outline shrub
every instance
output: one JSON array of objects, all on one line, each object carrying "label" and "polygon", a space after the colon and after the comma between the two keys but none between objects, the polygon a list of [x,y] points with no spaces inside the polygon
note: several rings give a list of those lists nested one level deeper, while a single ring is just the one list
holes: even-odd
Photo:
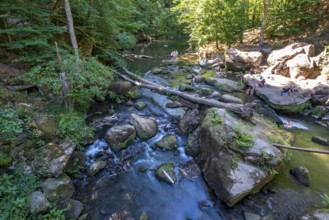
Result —
[{"label": "shrub", "polygon": [[14,140],[17,134],[22,132],[22,129],[23,121],[19,119],[17,114],[15,110],[11,108],[5,107],[0,107],[0,119],[1,117],[0,124],[0,137],[2,140],[9,141]]},{"label": "shrub", "polygon": [[7,219],[24,220],[28,218],[29,212],[27,205],[28,196],[35,190],[40,187],[40,183],[37,176],[31,174],[27,174],[29,175],[24,174],[21,167],[16,169],[12,176],[5,173],[0,179],[0,215],[0,219]]},{"label": "shrub", "polygon": [[59,133],[62,138],[67,138],[71,140],[76,143],[79,147],[80,146],[87,143],[88,139],[93,137],[93,129],[88,127],[85,123],[84,119],[81,114],[77,113],[79,112],[70,111],[70,112],[61,113],[59,116]]},{"label": "shrub", "polygon": [[[69,93],[68,95],[74,103],[76,110],[83,111],[87,110],[87,109],[95,98],[99,100],[104,100],[106,93],[106,91],[112,81],[113,77],[108,68],[97,61],[96,59],[92,58],[85,60],[80,60],[78,69],[75,65],[75,60],[73,56],[66,56],[63,61],[63,68],[65,69],[67,81],[69,85]],[[26,74],[25,80],[29,83],[33,83],[42,88],[47,88],[57,98],[63,99],[62,83],[60,82],[58,65],[56,61],[51,61],[43,65],[39,65],[33,68],[30,72]]]},{"label": "shrub", "polygon": [[4,167],[8,166],[11,162],[12,160],[11,156],[4,152],[0,151],[0,166]]}]

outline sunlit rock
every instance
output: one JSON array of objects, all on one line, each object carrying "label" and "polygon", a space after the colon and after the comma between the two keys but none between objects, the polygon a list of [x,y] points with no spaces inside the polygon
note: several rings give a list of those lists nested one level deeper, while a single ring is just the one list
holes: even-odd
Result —
[{"label": "sunlit rock", "polygon": [[268,182],[273,179],[274,175],[280,167],[285,156],[282,151],[272,146],[272,143],[290,144],[293,139],[291,134],[278,128],[275,124],[256,114],[252,119],[255,125],[246,122],[234,116],[223,109],[211,108],[208,111],[200,129],[200,155],[198,159],[200,163],[205,179],[211,188],[215,191],[216,195],[228,205],[232,206],[250,193],[254,193],[258,191]]},{"label": "sunlit rock", "polygon": [[135,129],[136,129],[137,135],[140,139],[145,140],[150,138],[156,135],[158,131],[158,127],[156,123],[153,119],[149,118],[144,118],[135,114],[132,114],[130,118],[130,123],[134,125]]},{"label": "sunlit rock", "polygon": [[[248,74],[244,76],[245,83],[249,86],[254,88],[255,94],[264,100],[269,106],[275,110],[278,110],[282,112],[295,113],[301,112],[310,105],[310,101],[311,97],[310,93],[304,91],[302,87],[296,82],[286,77],[278,75],[271,75],[267,76],[257,75],[252,75]],[[284,87],[286,89],[290,86],[294,86],[294,90],[288,93],[282,93]],[[260,83],[263,79],[265,81],[264,86],[261,86]]]}]

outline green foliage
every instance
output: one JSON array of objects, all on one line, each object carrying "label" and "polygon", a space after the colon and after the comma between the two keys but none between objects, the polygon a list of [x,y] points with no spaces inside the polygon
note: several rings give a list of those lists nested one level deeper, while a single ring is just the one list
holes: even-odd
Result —
[{"label": "green foliage", "polygon": [[329,196],[325,193],[324,192],[321,196],[322,200],[322,202],[325,206],[329,207]]},{"label": "green foliage", "polygon": [[212,119],[212,122],[216,124],[221,124],[222,122],[220,116],[216,114],[215,113]]},{"label": "green foliage", "polygon": [[65,211],[69,210],[69,207],[68,207],[64,209],[57,209],[56,206],[52,205],[51,204],[50,211],[47,213],[42,215],[37,219],[40,220],[64,220],[65,218],[64,214],[65,212]]},{"label": "green foliage", "polygon": [[[76,110],[84,111],[88,109],[94,98],[98,100],[104,100],[106,93],[106,91],[110,84],[113,77],[110,73],[107,67],[106,67],[93,58],[85,60],[80,60],[78,70],[75,65],[75,60],[73,56],[68,56],[64,58],[63,66],[66,72],[66,76],[69,86],[69,92],[68,96],[73,100]],[[58,98],[62,99],[64,98],[62,85],[59,76],[59,71],[57,68],[57,64],[55,61],[51,61],[43,65],[39,65],[33,68],[30,72],[26,74],[25,78],[28,83],[33,83],[42,88],[46,88]]]},{"label": "green foliage", "polygon": [[10,141],[15,139],[16,135],[22,132],[22,129],[23,121],[19,119],[17,114],[15,110],[11,108],[5,107],[0,107],[0,119],[1,117],[0,124],[0,139],[7,141]]},{"label": "green foliage", "polygon": [[73,111],[68,111],[70,112],[61,113],[59,116],[59,128],[58,128],[60,136],[63,138],[67,138],[73,141],[78,146],[80,146],[84,144],[87,144],[88,140],[93,137],[93,129],[88,127],[85,123],[84,119],[81,114],[78,113]]},{"label": "green foliage", "polygon": [[259,159],[258,166],[265,171],[271,174],[272,175],[278,174],[278,171],[274,168],[269,166],[270,159],[271,161],[273,157],[273,156],[263,151],[260,158]]},{"label": "green foliage", "polygon": [[29,213],[27,205],[28,196],[34,191],[41,186],[38,177],[32,174],[24,174],[21,167],[15,170],[14,174],[10,175],[5,173],[0,179],[0,213],[1,219],[8,219],[23,220],[27,219]]},{"label": "green foliage", "polygon": [[253,143],[253,137],[249,134],[246,133],[242,131],[237,127],[233,127],[235,143],[238,147],[244,148],[248,148],[252,147]]},{"label": "green foliage", "polygon": [[4,152],[0,151],[0,167],[4,167],[8,166],[11,162],[12,160],[11,156]]}]

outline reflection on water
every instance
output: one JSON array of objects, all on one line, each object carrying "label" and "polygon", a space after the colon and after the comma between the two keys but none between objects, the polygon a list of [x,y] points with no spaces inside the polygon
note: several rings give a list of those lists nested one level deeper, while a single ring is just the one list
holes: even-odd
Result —
[{"label": "reflection on water", "polygon": [[136,48],[133,52],[134,54],[139,55],[146,55],[151,56],[154,58],[152,59],[136,59],[130,62],[128,68],[129,70],[133,72],[137,72],[143,74],[147,72],[160,64],[163,60],[167,59],[171,59],[170,55],[172,51],[177,50],[179,54],[178,53],[179,56],[185,53],[185,50],[189,47],[187,42],[185,41],[171,41],[165,40],[167,41],[155,41],[149,46],[145,48],[144,47],[140,48]]}]

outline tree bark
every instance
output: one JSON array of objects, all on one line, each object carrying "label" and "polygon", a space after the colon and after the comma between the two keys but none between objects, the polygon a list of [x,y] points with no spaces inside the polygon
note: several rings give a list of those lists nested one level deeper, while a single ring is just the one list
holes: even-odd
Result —
[{"label": "tree bark", "polygon": [[74,28],[73,19],[71,11],[70,4],[69,0],[65,0],[65,5],[64,3],[65,9],[65,11],[67,19],[69,31],[70,38],[71,42],[74,52],[76,60],[76,65],[78,65],[79,57],[78,46],[77,42]]},{"label": "tree bark", "polygon": [[264,11],[262,20],[261,25],[260,33],[259,46],[259,50],[261,50],[262,45],[263,47],[264,36],[264,32],[265,24],[268,12],[268,10],[271,4],[271,0],[263,0]]}]

